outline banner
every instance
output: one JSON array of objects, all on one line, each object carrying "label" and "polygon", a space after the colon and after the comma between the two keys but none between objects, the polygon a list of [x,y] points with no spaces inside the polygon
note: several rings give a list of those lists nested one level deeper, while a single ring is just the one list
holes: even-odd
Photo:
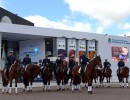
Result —
[{"label": "banner", "polygon": [[88,49],[87,47],[88,51],[95,51],[95,41],[91,40],[88,40],[87,45]]},{"label": "banner", "polygon": [[75,59],[76,54],[76,39],[68,39],[68,53],[69,61],[72,56],[73,54]]},{"label": "banner", "polygon": [[57,38],[57,56],[60,55],[61,57],[62,60],[66,55],[66,43],[65,38]]},{"label": "banner", "polygon": [[[84,51],[86,53],[86,40],[78,40],[78,58],[79,58],[79,60],[80,60],[80,57]],[[79,61],[80,62],[80,61]]]},{"label": "banner", "polygon": [[93,59],[93,58],[95,55],[95,41],[91,40],[88,40],[87,45],[88,48],[87,48],[89,56],[89,59]]},{"label": "banner", "polygon": [[19,43],[19,47],[20,51],[19,54],[22,61],[23,59],[27,53],[28,54],[29,54],[31,58],[31,61],[34,62],[39,62],[40,59],[43,59],[44,55],[44,51],[45,53],[44,48],[44,42],[41,38],[41,40],[32,40],[20,41]]}]

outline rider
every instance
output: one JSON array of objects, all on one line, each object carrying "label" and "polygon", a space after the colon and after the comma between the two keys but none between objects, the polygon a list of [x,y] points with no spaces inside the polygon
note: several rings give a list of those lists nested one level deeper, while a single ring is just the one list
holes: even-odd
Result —
[{"label": "rider", "polygon": [[120,61],[118,63],[119,74],[120,76],[120,71],[125,65],[125,61],[124,63],[123,59],[120,59]]},{"label": "rider", "polygon": [[103,69],[103,73],[105,73],[105,70],[106,68],[111,66],[111,65],[107,60],[106,58],[104,64],[103,62],[104,68]]},{"label": "rider", "polygon": [[28,55],[27,53],[25,58],[23,58],[23,65],[25,66],[29,64],[31,64],[31,58],[29,57],[29,53]]},{"label": "rider", "polygon": [[48,59],[48,55],[46,55],[45,60],[44,58],[42,64],[45,68],[46,65],[50,64],[50,59]]},{"label": "rider", "polygon": [[58,55],[58,58],[56,60],[56,66],[58,66],[62,64],[63,64],[63,62],[60,55]]},{"label": "rider", "polygon": [[6,73],[6,78],[7,78],[9,74],[9,70],[12,64],[14,64],[14,63],[16,59],[14,55],[13,57],[13,51],[9,51],[9,54],[7,58],[7,62]]},{"label": "rider", "polygon": [[81,73],[83,73],[85,68],[86,64],[89,64],[89,60],[85,54],[85,53],[84,51],[80,57],[81,70]]},{"label": "rider", "polygon": [[63,65],[66,69],[67,65],[66,58],[64,57],[62,60]]},{"label": "rider", "polygon": [[73,68],[76,64],[75,59],[74,57],[76,56],[72,55],[70,60],[69,61],[69,72],[71,73],[73,69]]}]

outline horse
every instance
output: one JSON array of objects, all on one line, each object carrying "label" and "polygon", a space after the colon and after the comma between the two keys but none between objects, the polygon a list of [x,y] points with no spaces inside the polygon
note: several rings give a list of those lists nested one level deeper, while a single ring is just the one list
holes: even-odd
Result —
[{"label": "horse", "polygon": [[43,80],[44,87],[43,90],[46,91],[46,90],[50,91],[50,81],[52,78],[52,74],[51,67],[48,63],[43,69],[41,72],[41,75],[43,76],[41,76]]},{"label": "horse", "polygon": [[[57,66],[56,72],[56,76],[57,86],[57,90],[61,90],[59,89],[64,90],[64,72],[63,65],[61,64]],[[62,84],[62,86],[59,85]]]},{"label": "horse", "polygon": [[[16,60],[14,63],[14,64],[11,65],[9,71],[8,79],[6,79],[5,75],[6,77],[6,68],[4,68],[2,72],[1,71],[3,85],[2,92],[3,94],[5,91],[5,86],[6,88],[6,93],[10,92],[8,93],[10,94],[13,92],[11,91],[12,85],[12,80],[15,79],[15,93],[18,94],[17,83],[18,83],[18,79],[21,69],[20,64],[20,60]],[[10,84],[9,88],[8,89],[8,84]]]},{"label": "horse", "polygon": [[79,72],[80,66],[76,65],[75,65],[72,71],[72,93],[74,91],[74,87],[76,91],[77,90],[81,91],[80,85],[81,81],[81,73]]},{"label": "horse", "polygon": [[[40,75],[41,71],[41,69],[38,65],[34,64],[28,64],[30,65],[26,65],[24,70],[23,73],[22,77],[23,75],[23,80],[24,86],[23,91],[25,91],[25,88],[27,92],[32,91],[32,87],[34,79],[35,78],[39,75]],[[29,85],[29,83],[30,83],[30,84]]]},{"label": "horse", "polygon": [[[117,77],[118,77],[120,84],[120,87],[124,87],[124,77],[126,80],[127,89],[129,86],[128,86],[128,78],[129,78],[129,68],[126,66],[122,68],[120,68],[120,71],[119,71],[119,69],[117,70]],[[119,72],[120,72],[120,73]],[[122,83],[123,83],[123,84]]]},{"label": "horse", "polygon": [[105,66],[107,67],[104,69],[103,77],[102,81],[104,81],[104,77],[106,77],[107,83],[107,87],[110,87],[110,79],[112,76],[112,71],[110,67],[109,66]]},{"label": "horse", "polygon": [[97,83],[97,79],[99,78],[99,84],[100,82],[99,86],[97,84],[96,87],[98,88],[100,86],[101,88],[103,84],[103,82],[102,77],[103,79],[102,67],[99,66],[95,68],[95,78],[94,79],[96,85]]},{"label": "horse", "polygon": [[88,83],[88,93],[92,94],[93,93],[92,90],[92,84],[95,74],[95,67],[97,66],[101,66],[101,60],[100,56],[96,56],[96,57],[92,59],[90,63],[87,65],[85,73],[85,78]]}]

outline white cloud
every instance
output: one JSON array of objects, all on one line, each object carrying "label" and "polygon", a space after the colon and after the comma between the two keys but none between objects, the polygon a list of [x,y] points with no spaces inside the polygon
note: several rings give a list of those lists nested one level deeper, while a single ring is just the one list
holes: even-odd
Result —
[{"label": "white cloud", "polygon": [[124,30],[130,29],[130,23],[127,23],[123,24],[119,24],[118,27],[122,29],[126,29]]},{"label": "white cloud", "polygon": [[100,33],[99,34],[103,33],[104,29],[104,27],[98,27],[97,26],[96,33]]},{"label": "white cloud", "polygon": [[32,16],[24,17],[24,18],[34,23],[36,25],[34,26],[40,27],[53,28],[57,29],[70,30],[77,31],[88,32],[92,32],[91,25],[89,23],[79,22],[73,22],[69,20],[65,19],[61,21],[56,21],[58,22],[49,20],[47,18],[37,15],[34,16]]},{"label": "white cloud", "polygon": [[92,18],[96,19],[101,22],[101,25],[106,26],[107,26],[113,23],[113,22],[120,21],[125,18],[129,16],[130,15],[130,11],[129,0],[79,0],[81,1],[77,0],[64,0],[69,6],[70,10],[73,12],[79,12]]}]

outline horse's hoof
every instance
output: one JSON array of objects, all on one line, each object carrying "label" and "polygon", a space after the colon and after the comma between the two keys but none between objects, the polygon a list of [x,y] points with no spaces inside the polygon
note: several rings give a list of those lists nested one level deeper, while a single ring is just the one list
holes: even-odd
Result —
[{"label": "horse's hoof", "polygon": [[32,90],[29,91],[32,92]]},{"label": "horse's hoof", "polygon": [[23,92],[25,92],[25,89],[23,89]]},{"label": "horse's hoof", "polygon": [[57,89],[58,92],[60,89]]},{"label": "horse's hoof", "polygon": [[96,88],[99,88],[97,85]]},{"label": "horse's hoof", "polygon": [[1,93],[4,94],[4,92]]},{"label": "horse's hoof", "polygon": [[65,89],[62,89],[63,92]]},{"label": "horse's hoof", "polygon": [[88,94],[93,94],[93,92],[92,91],[88,91]]},{"label": "horse's hoof", "polygon": [[50,89],[47,91],[50,92]]},{"label": "horse's hoof", "polygon": [[12,95],[12,93],[8,93],[11,95]]},{"label": "horse's hoof", "polygon": [[129,88],[129,86],[126,87]]}]

